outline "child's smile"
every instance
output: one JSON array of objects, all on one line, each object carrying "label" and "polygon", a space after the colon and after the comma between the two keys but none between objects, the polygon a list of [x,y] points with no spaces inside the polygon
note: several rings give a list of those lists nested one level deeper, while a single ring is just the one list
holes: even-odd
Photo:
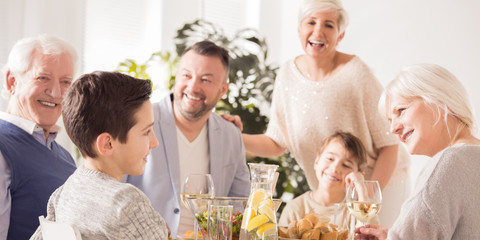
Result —
[{"label": "child's smile", "polygon": [[315,169],[317,173],[317,177],[319,181],[319,185],[324,187],[325,189],[334,188],[345,189],[345,177],[353,171],[357,171],[358,169],[356,161],[349,156],[351,155],[345,148],[338,140],[332,140],[325,148],[322,153],[317,159],[315,163]]}]

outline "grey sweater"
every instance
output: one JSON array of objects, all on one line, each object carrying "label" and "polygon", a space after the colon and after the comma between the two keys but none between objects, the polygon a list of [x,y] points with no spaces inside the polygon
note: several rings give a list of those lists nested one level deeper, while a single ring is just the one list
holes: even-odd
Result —
[{"label": "grey sweater", "polygon": [[400,215],[389,232],[388,239],[454,239],[463,240],[480,238],[480,189],[478,185],[480,181],[480,146],[476,145],[460,144],[447,148],[435,156],[419,177],[420,182],[415,183],[418,187],[412,196],[402,207]]},{"label": "grey sweater", "polygon": [[[100,172],[83,168],[79,168],[70,176],[66,182],[53,193],[49,200],[47,210],[47,220],[66,223],[73,225],[79,230],[84,240],[93,239],[168,239],[168,233],[164,219],[154,210],[145,194],[131,184],[119,182],[110,176]],[[30,239],[42,239],[40,226]]]}]

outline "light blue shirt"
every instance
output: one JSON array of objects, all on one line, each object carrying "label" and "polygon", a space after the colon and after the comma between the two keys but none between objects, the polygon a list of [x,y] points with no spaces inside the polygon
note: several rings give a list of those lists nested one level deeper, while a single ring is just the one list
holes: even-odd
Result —
[{"label": "light blue shirt", "polygon": [[[8,232],[10,219],[11,201],[10,185],[11,181],[11,175],[10,168],[6,161],[1,152],[0,153],[0,239],[6,239]],[[33,136],[35,139],[43,145],[51,149],[52,142],[54,141],[60,128],[56,125],[52,127],[51,131],[47,139],[46,139],[42,128],[37,125],[33,122],[29,120],[13,115],[4,112],[0,112],[0,119],[11,123],[22,129]]]}]

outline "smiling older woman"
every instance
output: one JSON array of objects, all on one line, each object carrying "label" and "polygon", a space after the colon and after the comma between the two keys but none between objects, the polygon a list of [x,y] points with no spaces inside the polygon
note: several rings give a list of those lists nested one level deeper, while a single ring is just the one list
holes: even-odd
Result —
[{"label": "smiling older woman", "polygon": [[[383,224],[391,225],[399,212],[398,207],[406,198],[408,164],[409,160],[406,151],[398,148],[398,140],[388,130],[388,122],[378,113],[377,104],[383,88],[365,63],[357,56],[337,51],[337,47],[344,37],[348,18],[340,0],[303,0],[300,6],[298,30],[299,37],[304,53],[286,62],[279,70],[275,83],[269,124],[265,134],[242,134],[246,150],[250,153],[262,157],[274,157],[282,154],[288,149],[304,172],[310,188],[314,190],[319,186],[313,165],[324,139],[338,131],[350,132],[361,140],[367,150],[367,162],[361,169],[367,179],[378,180],[384,193],[384,199],[380,218]],[[316,199],[318,203],[323,199]]]},{"label": "smiling older woman", "polygon": [[478,239],[480,232],[478,225],[480,221],[480,192],[476,183],[480,182],[480,140],[474,137],[472,131],[474,120],[465,88],[449,71],[437,65],[427,64],[409,66],[401,71],[397,76],[386,88],[379,104],[380,108],[386,110],[386,115],[390,122],[392,131],[408,148],[410,154],[425,155],[432,158],[420,176],[420,180],[412,196],[402,207],[400,215],[389,232],[385,227],[375,225],[368,225],[355,230],[357,234],[356,239],[386,239],[388,234],[388,239]]}]

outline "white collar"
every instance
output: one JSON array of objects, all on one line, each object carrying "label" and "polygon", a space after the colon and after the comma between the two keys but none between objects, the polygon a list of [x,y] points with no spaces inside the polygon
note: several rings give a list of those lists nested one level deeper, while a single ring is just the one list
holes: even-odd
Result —
[{"label": "white collar", "polygon": [[[15,115],[9,114],[10,113],[0,111],[0,119],[9,122],[22,129],[28,133],[33,135],[33,132],[42,131],[43,133],[43,128],[42,128],[32,121]],[[57,125],[53,125],[50,129],[50,133],[52,133],[59,132],[61,128]]]}]

